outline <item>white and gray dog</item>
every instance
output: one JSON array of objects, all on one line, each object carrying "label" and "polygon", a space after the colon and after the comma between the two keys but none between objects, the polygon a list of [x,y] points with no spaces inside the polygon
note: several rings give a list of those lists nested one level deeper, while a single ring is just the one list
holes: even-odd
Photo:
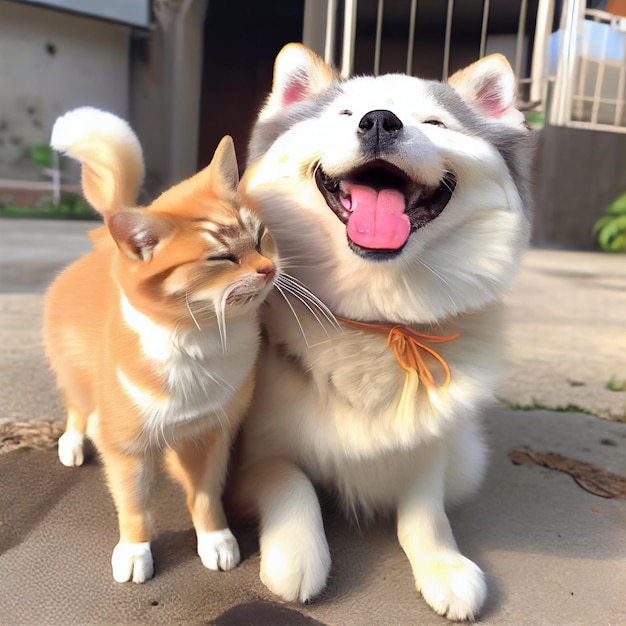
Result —
[{"label": "white and gray dog", "polygon": [[249,164],[240,188],[246,204],[259,213],[275,235],[284,266],[328,307],[323,312],[308,302],[271,296],[264,316],[268,341],[260,362],[256,394],[243,433],[243,458],[236,483],[239,504],[260,516],[261,580],[284,600],[309,600],[325,587],[331,561],[314,484],[334,489],[348,512],[364,519],[388,511],[397,517],[397,537],[410,562],[418,590],[435,611],[455,620],[476,618],[488,592],[482,570],[459,552],[443,506],[473,493],[483,475],[486,454],[478,418],[482,406],[489,402],[502,364],[501,298],[510,288],[529,237],[530,190],[529,173],[534,138],[514,103],[515,79],[503,56],[491,55],[452,76],[447,84],[396,74],[339,80],[329,66],[301,44],[288,44],[276,58],[272,92],[258,118],[249,147]]}]

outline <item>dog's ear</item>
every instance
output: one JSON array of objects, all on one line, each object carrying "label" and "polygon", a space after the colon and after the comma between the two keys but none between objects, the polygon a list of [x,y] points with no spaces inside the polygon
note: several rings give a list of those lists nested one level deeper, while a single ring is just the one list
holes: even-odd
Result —
[{"label": "dog's ear", "polygon": [[288,105],[306,100],[311,98],[327,89],[336,77],[336,73],[330,65],[326,63],[310,49],[300,43],[290,43],[282,48],[275,60],[272,90],[259,116],[261,120],[270,117]]},{"label": "dog's ear", "polygon": [[51,146],[56,149],[79,161],[82,166],[81,176],[84,195],[93,207],[105,216],[109,216],[128,207],[134,206],[144,175],[144,164],[142,151],[137,137],[125,121],[111,113],[90,107],[82,107],[71,111],[56,120],[52,133]]},{"label": "dog's ear", "polygon": [[506,58],[500,54],[492,54],[455,73],[449,78],[448,82],[465,101],[487,118],[495,119],[508,125],[515,126],[524,126],[524,115],[515,108],[516,83],[514,73]]}]

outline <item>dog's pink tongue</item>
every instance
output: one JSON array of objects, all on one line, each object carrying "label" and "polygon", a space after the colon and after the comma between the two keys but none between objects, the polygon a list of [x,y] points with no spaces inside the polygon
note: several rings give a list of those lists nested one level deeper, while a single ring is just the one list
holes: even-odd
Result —
[{"label": "dog's pink tongue", "polygon": [[410,233],[410,222],[408,216],[404,213],[405,207],[405,198],[400,192],[392,189],[383,189],[378,191],[370,187],[355,184],[345,185],[345,191],[351,195],[350,212],[347,228],[348,237],[358,245],[365,248],[395,250],[403,246],[406,242]]}]

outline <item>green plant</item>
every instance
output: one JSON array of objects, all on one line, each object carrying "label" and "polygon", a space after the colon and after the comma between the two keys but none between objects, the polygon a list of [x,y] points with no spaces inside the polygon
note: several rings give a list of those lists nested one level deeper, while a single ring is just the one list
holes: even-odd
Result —
[{"label": "green plant", "polygon": [[508,409],[516,411],[521,411],[525,412],[543,410],[557,412],[569,412],[590,414],[589,410],[586,409],[574,404],[551,406],[539,403],[533,400],[533,404],[521,404],[523,403],[509,401],[505,399],[499,398],[499,402]]},{"label": "green plant", "polygon": [[[63,192],[54,197],[46,195],[40,198],[34,206],[23,206],[14,202],[9,198],[7,199],[0,197],[0,217],[21,217],[100,220],[101,216],[92,208],[80,194],[72,192]],[[65,163],[65,157],[56,154],[48,144],[38,144],[28,147],[28,154],[33,163],[47,170],[55,168],[62,169]]]},{"label": "green plant", "polygon": [[527,122],[531,127],[538,128],[543,128],[545,121],[544,114],[539,111],[526,111],[524,114]]},{"label": "green plant", "polygon": [[42,198],[35,207],[25,207],[17,205],[11,202],[3,203],[0,199],[0,217],[54,218],[69,219],[77,219],[98,220],[102,218],[79,194],[70,192],[62,192],[59,203],[56,205],[51,197]]},{"label": "green plant", "polygon": [[593,233],[600,248],[607,252],[626,252],[626,193],[621,195],[605,209],[605,215],[596,221],[593,227]]},{"label": "green plant", "polygon": [[54,164],[54,151],[49,145],[43,144],[39,144],[28,147],[28,152],[31,159],[34,163],[44,168],[52,168]]},{"label": "green plant", "polygon": [[605,386],[606,389],[619,392],[626,391],[626,379],[622,380],[619,380],[613,377]]}]

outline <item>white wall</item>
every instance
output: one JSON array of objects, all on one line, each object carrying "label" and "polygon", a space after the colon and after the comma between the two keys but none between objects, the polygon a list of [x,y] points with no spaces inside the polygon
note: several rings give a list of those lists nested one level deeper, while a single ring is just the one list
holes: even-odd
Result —
[{"label": "white wall", "polygon": [[0,0],[0,178],[40,179],[39,169],[33,165],[27,155],[28,147],[37,144],[48,143],[52,126],[57,117],[73,107],[84,105],[98,106],[128,119],[129,109],[129,27],[26,4]]},{"label": "white wall", "polygon": [[149,26],[150,14],[150,0],[20,0],[20,1],[66,9],[81,14],[93,16],[129,24],[145,27]]}]

